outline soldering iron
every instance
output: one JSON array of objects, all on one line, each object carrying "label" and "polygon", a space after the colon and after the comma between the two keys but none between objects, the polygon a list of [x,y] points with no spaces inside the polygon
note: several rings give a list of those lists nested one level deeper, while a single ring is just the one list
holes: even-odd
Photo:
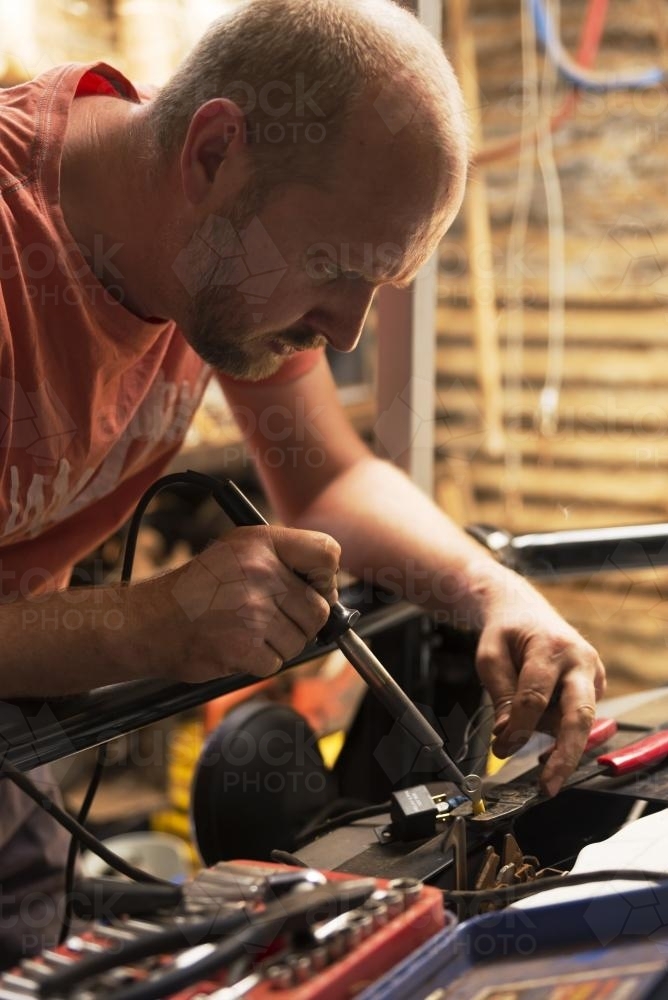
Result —
[{"label": "soldering iron", "polygon": [[[482,779],[476,774],[464,775],[446,751],[441,737],[352,627],[361,615],[358,611],[344,607],[339,601],[332,605],[328,621],[318,635],[317,640],[324,643],[335,642],[397,723],[421,746],[423,759],[434,764],[438,772],[452,780],[471,801],[474,815],[485,810],[482,796]],[[267,521],[237,486],[230,479],[220,480],[189,471],[189,477],[195,477],[210,489],[214,497],[231,520],[239,527],[267,525]]]}]

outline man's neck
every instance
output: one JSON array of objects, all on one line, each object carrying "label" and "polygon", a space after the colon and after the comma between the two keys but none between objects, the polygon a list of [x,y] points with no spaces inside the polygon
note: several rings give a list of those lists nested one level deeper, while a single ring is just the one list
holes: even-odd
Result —
[{"label": "man's neck", "polygon": [[151,274],[155,275],[160,243],[158,236],[160,221],[155,215],[156,192],[152,188],[148,167],[142,170],[140,143],[132,144],[130,131],[143,128],[142,107],[120,99],[103,97],[83,97],[73,101],[63,149],[60,197],[62,211],[68,228],[99,281],[130,311],[143,318],[159,316],[161,311],[151,281]]}]

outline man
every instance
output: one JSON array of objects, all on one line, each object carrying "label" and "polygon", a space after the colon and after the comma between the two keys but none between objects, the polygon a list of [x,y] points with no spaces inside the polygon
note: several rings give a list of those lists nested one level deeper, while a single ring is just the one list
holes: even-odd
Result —
[{"label": "man", "polygon": [[[459,90],[441,49],[409,14],[388,0],[258,0],[214,25],[175,76],[153,100],[141,100],[132,85],[107,65],[61,67],[0,96],[1,373],[3,394],[2,579],[0,697],[60,695],[131,678],[157,676],[194,682],[241,670],[266,677],[313,638],[327,618],[339,564],[365,580],[390,566],[406,580],[417,570],[430,582],[428,607],[482,629],[476,665],[496,707],[495,752],[506,756],[537,727],[556,692],[556,744],[542,775],[545,789],[554,795],[580,756],[605,680],[595,651],[526,583],[493,561],[393,467],[371,456],[346,422],[321,348],[354,349],[375,291],[385,283],[409,282],[446,232],[462,201],[467,159],[466,125]],[[160,473],[179,446],[210,371],[217,371],[256,459],[265,487],[285,527],[236,529],[187,566],[137,586],[66,591],[70,566],[126,519],[142,492]],[[17,792],[5,819],[3,862],[19,855],[31,826]],[[58,870],[56,843],[48,871]]]}]

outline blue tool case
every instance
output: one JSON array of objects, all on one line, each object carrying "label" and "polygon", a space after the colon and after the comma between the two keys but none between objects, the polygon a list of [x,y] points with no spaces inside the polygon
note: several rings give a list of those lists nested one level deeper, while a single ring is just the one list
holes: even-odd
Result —
[{"label": "blue tool case", "polygon": [[653,886],[645,886],[596,897],[594,882],[590,899],[524,908],[512,907],[475,917],[437,935],[359,996],[359,1000],[651,1000],[668,997],[668,881]]}]

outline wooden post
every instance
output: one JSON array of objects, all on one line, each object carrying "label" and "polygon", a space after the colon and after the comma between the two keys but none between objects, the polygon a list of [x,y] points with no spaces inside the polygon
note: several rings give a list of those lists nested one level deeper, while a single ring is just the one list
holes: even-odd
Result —
[{"label": "wooden post", "polygon": [[[378,450],[406,472],[417,485],[430,496],[434,491],[435,407],[437,299],[438,260],[436,254],[424,266],[409,289],[383,288],[378,297],[378,349],[377,394],[378,417],[376,428]],[[416,12],[420,20],[440,42],[442,22],[441,0],[406,0],[403,5]]]},{"label": "wooden post", "polygon": [[[497,332],[496,290],[492,250],[492,243],[487,194],[483,169],[479,168],[469,180],[465,203],[471,305],[474,321],[474,343],[477,354],[477,375],[482,403],[483,448],[489,455],[500,455],[504,452],[503,405],[500,354]],[[474,39],[470,27],[468,0],[447,0],[448,33],[456,70],[463,91],[466,104],[472,116],[472,138],[474,149],[482,148],[482,129],[478,111],[480,100]]]}]

